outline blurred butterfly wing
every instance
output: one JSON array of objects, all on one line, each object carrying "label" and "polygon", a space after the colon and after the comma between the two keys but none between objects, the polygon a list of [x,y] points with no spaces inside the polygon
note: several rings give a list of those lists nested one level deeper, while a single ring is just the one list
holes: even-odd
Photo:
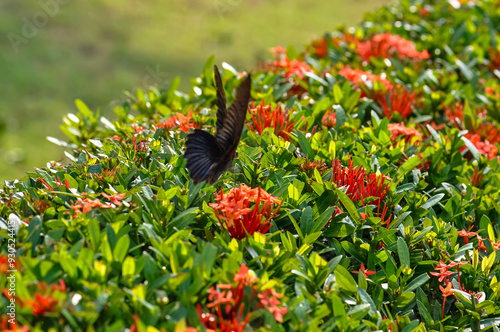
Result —
[{"label": "blurred butterfly wing", "polygon": [[220,74],[217,66],[214,64],[214,75],[217,93],[217,108],[218,106],[217,114],[216,129],[218,131],[222,129],[224,121],[227,115],[226,102],[225,92],[224,91]]},{"label": "blurred butterfly wing", "polygon": [[244,82],[238,87],[235,101],[232,104],[224,120],[221,128],[217,127],[216,140],[219,147],[224,154],[233,153],[239,142],[243,128],[250,98],[251,84],[251,77],[248,75]]},{"label": "blurred butterfly wing", "polygon": [[216,128],[217,126],[217,132],[215,137],[203,130],[195,129],[193,133],[188,135],[186,143],[186,149],[184,156],[187,160],[187,166],[194,183],[206,180],[212,184],[216,181],[221,174],[231,166],[234,153],[240,139],[244,124],[250,96],[251,82],[249,75],[237,90],[236,99],[231,106],[228,113],[226,106],[226,100],[219,72],[216,66],[214,66],[215,81],[217,89],[218,106]]},{"label": "blurred butterfly wing", "polygon": [[219,177],[210,176],[222,156],[222,153],[218,147],[215,137],[203,130],[195,129],[193,133],[188,135],[186,143],[186,149],[184,156],[187,160],[187,166],[194,183],[197,183],[208,179],[211,184]]}]

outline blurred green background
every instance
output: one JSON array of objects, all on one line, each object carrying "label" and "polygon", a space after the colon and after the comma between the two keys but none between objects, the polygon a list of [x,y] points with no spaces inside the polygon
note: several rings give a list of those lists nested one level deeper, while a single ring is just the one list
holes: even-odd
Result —
[{"label": "blurred green background", "polygon": [[181,90],[187,90],[191,78],[199,75],[207,58],[215,53],[216,63],[227,62],[239,70],[252,69],[258,61],[271,59],[269,47],[294,45],[299,51],[314,38],[341,25],[354,26],[361,20],[364,12],[371,11],[388,2],[384,0],[207,0],[162,1],[116,0],[78,1],[74,0],[1,0],[0,5],[0,181],[24,177],[26,171],[45,166],[47,162],[64,158],[63,150],[46,140],[46,136],[64,138],[59,129],[64,114],[75,111],[74,100],[79,97],[93,109],[99,108],[104,115],[112,117],[112,105],[124,101],[123,90],[133,91],[153,85],[159,86],[177,76],[181,76]]}]

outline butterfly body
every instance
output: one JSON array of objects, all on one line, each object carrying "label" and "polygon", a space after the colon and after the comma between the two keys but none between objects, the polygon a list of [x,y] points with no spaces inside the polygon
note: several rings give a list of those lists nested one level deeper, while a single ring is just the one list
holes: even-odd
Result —
[{"label": "butterfly body", "polygon": [[250,75],[247,77],[237,90],[236,98],[228,111],[226,108],[226,100],[219,72],[216,66],[214,66],[215,80],[217,91],[218,106],[216,126],[217,131],[215,136],[203,130],[195,129],[193,133],[188,135],[184,156],[187,160],[187,167],[195,184],[204,180],[212,184],[231,166],[233,161],[243,128],[250,97],[251,81]]}]

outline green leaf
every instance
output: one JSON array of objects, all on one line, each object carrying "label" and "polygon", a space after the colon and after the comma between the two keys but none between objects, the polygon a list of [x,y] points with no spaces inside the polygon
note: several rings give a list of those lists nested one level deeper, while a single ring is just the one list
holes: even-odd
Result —
[{"label": "green leaf", "polygon": [[124,278],[131,277],[135,274],[136,264],[135,265],[135,260],[133,257],[127,256],[124,261],[122,267],[122,275]]},{"label": "green leaf", "polygon": [[342,205],[347,211],[351,218],[358,224],[359,224],[359,215],[354,204],[346,194],[339,189],[338,188],[336,192],[339,198]]},{"label": "green leaf", "polygon": [[433,127],[428,124],[426,126],[429,131],[434,139],[438,142],[438,144],[442,146],[442,143],[440,135],[437,132]]},{"label": "green leaf", "polygon": [[422,206],[422,208],[426,209],[430,209],[433,206],[440,202],[441,200],[445,195],[446,194],[440,193],[442,194],[438,194],[428,199]]},{"label": "green leaf", "polygon": [[314,226],[313,213],[313,209],[309,206],[307,206],[302,212],[300,220],[300,227],[303,234],[306,235],[310,234],[311,231]]},{"label": "green leaf", "polygon": [[419,314],[423,317],[426,323],[432,327],[434,325],[434,321],[433,321],[431,316],[428,310],[424,304],[421,301],[417,300],[417,306],[419,310]]},{"label": "green leaf", "polygon": [[76,99],[75,102],[75,104],[77,108],[83,116],[89,119],[93,117],[93,115],[91,111],[88,107],[82,100],[78,99]]},{"label": "green leaf", "polygon": [[118,241],[113,251],[113,256],[115,260],[121,263],[125,258],[128,253],[128,251],[130,243],[130,239],[128,235],[123,235]]},{"label": "green leaf", "polygon": [[466,78],[469,82],[473,80],[474,76],[474,74],[470,68],[464,63],[459,59],[457,58],[455,61],[455,63],[458,67],[462,73]]},{"label": "green leaf", "polygon": [[95,219],[91,219],[93,220],[90,220],[87,226],[88,229],[91,246],[94,251],[96,251],[99,249],[101,241],[100,236],[100,229],[99,222]]},{"label": "green leaf", "polygon": [[[361,300],[366,304],[369,304],[370,306],[369,314],[373,314],[377,313],[377,308],[375,304],[369,294],[363,289],[359,287],[357,287],[357,290]],[[362,275],[361,272],[360,275]]]},{"label": "green leaf", "polygon": [[211,55],[207,60],[206,62],[203,70],[205,83],[206,86],[213,86],[213,74],[215,59],[215,55]]},{"label": "green leaf", "polygon": [[468,149],[476,160],[478,161],[480,160],[480,156],[479,152],[474,144],[468,139],[464,136],[461,137],[461,138],[463,142],[464,142]]},{"label": "green leaf", "polygon": [[309,141],[301,131],[297,131],[296,133],[298,138],[299,144],[301,148],[306,155],[311,160],[313,160],[315,156],[314,150],[312,148]]},{"label": "green leaf", "polygon": [[370,304],[360,304],[362,305],[357,305],[352,307],[348,310],[347,314],[351,319],[355,321],[359,321],[365,317],[367,313],[371,310],[370,308]]},{"label": "green leaf", "polygon": [[419,165],[420,165],[421,161],[421,160],[418,156],[414,156],[405,161],[405,162],[398,170],[398,175],[401,177],[405,175],[407,173],[412,170]]},{"label": "green leaf", "polygon": [[171,230],[175,229],[179,230],[187,228],[190,224],[194,222],[194,220],[196,217],[199,210],[197,207],[192,207],[182,212],[178,215],[170,222],[168,226]]},{"label": "green leaf", "polygon": [[405,288],[405,292],[411,292],[421,286],[427,283],[430,278],[426,273],[421,275],[420,275],[412,280]]},{"label": "green leaf", "polygon": [[404,239],[400,237],[399,239],[398,237],[397,244],[398,254],[401,262],[404,267],[409,268],[410,266],[410,256],[408,247]]},{"label": "green leaf", "polygon": [[403,332],[409,332],[414,331],[419,325],[419,321],[417,320],[413,320],[415,321],[412,321],[407,325],[406,326],[402,331]]},{"label": "green leaf", "polygon": [[353,277],[350,272],[341,265],[339,265],[335,268],[334,273],[337,281],[340,287],[346,291],[352,293],[356,293],[358,288],[354,278]]},{"label": "green leaf", "polygon": [[31,242],[32,246],[32,256],[35,256],[35,249],[38,244],[39,244],[41,236],[42,226],[42,219],[38,216],[34,216],[30,221],[28,227],[28,235],[26,239],[26,242]]},{"label": "green leaf", "polygon": [[347,120],[346,114],[342,106],[338,105],[338,106],[335,111],[336,113],[336,127],[338,131],[343,125],[344,125]]}]

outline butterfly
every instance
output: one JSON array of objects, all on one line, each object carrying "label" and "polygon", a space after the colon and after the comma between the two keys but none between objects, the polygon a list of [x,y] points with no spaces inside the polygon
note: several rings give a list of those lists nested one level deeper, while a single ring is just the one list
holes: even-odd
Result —
[{"label": "butterfly", "polygon": [[187,167],[195,184],[205,180],[212,185],[232,164],[242,132],[246,116],[248,105],[250,99],[251,81],[250,75],[248,75],[241,85],[238,87],[235,100],[228,111],[226,107],[226,98],[218,68],[214,65],[214,72],[217,95],[217,108],[216,135],[214,136],[204,130],[196,129],[187,138],[184,156],[187,161]]}]

